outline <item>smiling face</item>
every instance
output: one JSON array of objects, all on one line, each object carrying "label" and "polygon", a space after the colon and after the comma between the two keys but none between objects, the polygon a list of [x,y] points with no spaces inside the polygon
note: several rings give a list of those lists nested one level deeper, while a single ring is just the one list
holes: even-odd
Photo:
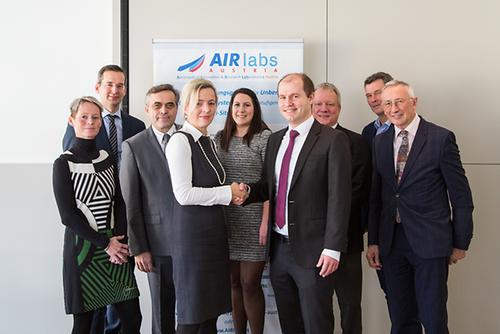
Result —
[{"label": "smiling face", "polygon": [[320,88],[315,91],[313,101],[312,113],[314,117],[318,122],[322,124],[330,127],[336,124],[338,121],[340,110],[340,106],[338,102],[338,98],[336,94],[333,90],[324,88]]},{"label": "smiling face", "polygon": [[95,88],[100,97],[100,101],[107,110],[112,113],[118,111],[120,105],[126,93],[125,80],[125,76],[122,72],[112,71],[107,71],[103,73],[102,80],[96,84]]},{"label": "smiling face", "polygon": [[177,114],[177,106],[175,94],[172,91],[166,90],[150,94],[148,98],[148,102],[145,108],[145,112],[147,113],[151,123],[154,128],[162,133],[166,133],[170,129],[174,122]]},{"label": "smiling face", "polygon": [[365,85],[365,96],[370,107],[375,114],[380,117],[384,118],[384,111],[381,104],[382,103],[381,96],[385,83],[382,79],[378,79],[369,84]]},{"label": "smiling face", "polygon": [[311,114],[311,105],[314,94],[307,96],[304,90],[302,79],[296,75],[292,75],[282,80],[278,88],[279,109],[281,114],[288,122],[291,127],[295,128],[309,118]]},{"label": "smiling face", "polygon": [[196,128],[203,133],[207,135],[207,128],[211,123],[215,115],[216,110],[217,106],[217,101],[215,91],[211,88],[201,88],[198,93],[198,98],[193,97],[189,99],[189,103],[184,107],[184,111],[187,117],[187,121]]},{"label": "smiling face", "polygon": [[416,115],[416,111],[417,97],[411,97],[407,87],[403,85],[386,87],[383,91],[382,96],[382,104],[384,109],[384,113],[392,124],[400,129],[404,129],[409,125]]},{"label": "smiling face", "polygon": [[242,93],[238,93],[234,98],[232,105],[232,116],[235,123],[237,127],[245,128],[249,127],[253,118],[254,114],[254,106],[251,97]]},{"label": "smiling face", "polygon": [[68,120],[69,124],[74,128],[75,134],[76,137],[86,139],[94,139],[97,135],[100,129],[102,122],[100,109],[94,104],[89,102],[83,102],[78,108],[75,114],[70,116]]}]

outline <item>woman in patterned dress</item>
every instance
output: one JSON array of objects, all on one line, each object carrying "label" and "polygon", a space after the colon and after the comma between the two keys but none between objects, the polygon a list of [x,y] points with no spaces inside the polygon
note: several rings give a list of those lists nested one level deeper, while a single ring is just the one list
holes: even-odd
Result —
[{"label": "woman in patterned dress", "polygon": [[[269,202],[252,204],[244,207],[236,206],[227,207],[225,211],[229,229],[229,239],[231,278],[232,306],[232,313],[235,330],[237,334],[245,334],[248,321],[252,334],[262,334],[264,328],[265,302],[261,284],[262,273],[265,265],[267,252],[266,246]],[[261,175],[267,141],[271,132],[262,119],[260,104],[255,93],[251,89],[241,88],[232,93],[224,129],[216,134],[216,140],[219,155],[227,174],[227,182],[235,181],[247,183],[257,182]]]},{"label": "woman in patterned dress", "polygon": [[68,123],[73,126],[76,136],[74,144],[55,161],[53,167],[53,190],[62,222],[66,227],[65,231],[63,255],[63,279],[66,314],[73,314],[73,333],[90,333],[94,310],[111,304],[115,305],[122,322],[122,333],[140,333],[141,317],[138,298],[139,294],[132,267],[129,262],[128,247],[126,243],[126,226],[125,209],[112,159],[105,150],[97,151],[95,140],[102,124],[102,105],[93,97],[77,98],[72,104]]},{"label": "woman in patterned dress", "polygon": [[170,138],[165,152],[169,167],[175,200],[171,231],[171,249],[175,290],[177,302],[177,319],[178,323],[177,334],[217,334],[216,324],[218,316],[231,310],[229,267],[229,256],[223,206],[228,205],[234,199],[242,200],[244,196],[238,184],[225,185],[226,175],[217,155],[215,145],[208,135],[208,127],[214,118],[217,106],[216,90],[211,82],[203,79],[194,79],[184,86],[181,96],[181,102],[186,119],[182,128]]}]

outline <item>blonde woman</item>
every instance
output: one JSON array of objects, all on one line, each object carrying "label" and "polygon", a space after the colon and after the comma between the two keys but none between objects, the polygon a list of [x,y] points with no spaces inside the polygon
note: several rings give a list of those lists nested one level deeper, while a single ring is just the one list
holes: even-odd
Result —
[{"label": "blonde woman", "polygon": [[241,199],[244,195],[239,189],[238,184],[225,185],[226,173],[216,153],[215,145],[208,135],[208,127],[214,118],[217,107],[216,89],[211,82],[203,79],[195,79],[186,84],[182,92],[181,101],[186,120],[181,130],[172,136],[166,149],[166,155],[170,170],[173,191],[175,197],[173,222],[171,228],[173,270],[177,301],[178,323],[177,334],[213,334],[217,333],[216,324],[218,316],[231,311],[231,298],[229,272],[229,253],[222,205],[229,205],[232,199]]}]

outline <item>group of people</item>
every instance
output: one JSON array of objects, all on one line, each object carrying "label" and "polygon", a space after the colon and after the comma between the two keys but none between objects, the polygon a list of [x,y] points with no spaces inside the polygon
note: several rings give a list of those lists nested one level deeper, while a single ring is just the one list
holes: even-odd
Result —
[{"label": "group of people", "polygon": [[[367,261],[376,271],[385,294],[394,333],[437,333],[447,333],[447,287],[448,265],[464,258],[472,236],[472,198],[453,133],[422,118],[416,113],[417,99],[410,85],[378,71],[363,83],[367,101],[377,118],[358,134],[339,125],[341,94],[335,85],[325,82],[316,87],[305,73],[289,73],[277,85],[279,111],[288,125],[273,134],[263,120],[259,101],[253,90],[241,87],[232,93],[224,126],[212,140],[207,130],[215,116],[218,103],[217,90],[209,80],[195,79],[187,83],[180,94],[169,84],[156,85],[146,93],[145,112],[152,126],[146,129],[143,122],[121,110],[121,102],[126,93],[124,71],[117,65],[106,65],[99,71],[96,90],[101,100],[86,96],[73,101],[63,144],[64,153],[54,162],[53,178],[54,194],[65,230],[63,277],[66,312],[74,317],[73,333],[140,333],[141,317],[134,267],[148,275],[152,308],[152,333],[217,334],[217,317],[231,311],[236,333],[260,333],[264,331],[265,300],[260,284],[264,267],[269,259],[271,283],[274,291],[282,333],[334,333],[333,294],[338,295],[343,333],[362,333],[361,303],[363,234],[368,231]],[[179,107],[185,118],[182,125],[175,123]]]}]

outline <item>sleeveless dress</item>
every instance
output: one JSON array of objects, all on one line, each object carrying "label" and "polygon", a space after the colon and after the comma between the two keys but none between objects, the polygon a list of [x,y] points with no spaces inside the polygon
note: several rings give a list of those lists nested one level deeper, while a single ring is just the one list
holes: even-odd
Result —
[{"label": "sleeveless dress", "polygon": [[[224,208],[226,215],[229,233],[228,234],[229,239],[230,259],[237,261],[266,261],[267,247],[259,245],[259,231],[262,218],[263,203],[254,203],[246,206],[229,206]],[[260,179],[262,172],[267,142],[271,132],[270,130],[265,130],[254,135],[249,147],[243,138],[233,136],[229,145],[228,152],[222,149],[220,144],[222,135],[222,131],[218,132],[214,138],[218,146],[218,155],[227,174],[226,184],[231,184],[232,182],[255,183]]]},{"label": "sleeveless dress", "polygon": [[[174,280],[177,303],[177,319],[179,324],[197,324],[231,311],[231,304],[229,270],[229,255],[223,208],[219,205],[208,206],[196,205],[181,205],[175,200],[174,205],[174,214],[171,234],[172,238],[172,255]],[[215,156],[215,147],[210,138],[202,136],[196,143],[191,135],[185,132],[180,131],[173,135],[185,135],[188,139],[191,148],[192,176],[192,187],[213,187],[220,186],[217,175],[207,159],[210,159],[211,164],[218,170],[219,175],[223,174],[222,169]]]},{"label": "sleeveless dress", "polygon": [[72,148],[64,153],[53,164],[53,188],[62,223],[66,225],[63,252],[63,279],[66,314],[76,314],[98,309],[107,305],[129,300],[140,296],[130,262],[122,265],[111,264],[109,256],[104,250],[113,235],[126,235],[125,209],[111,158],[106,151],[96,149],[95,141],[76,138]]}]

